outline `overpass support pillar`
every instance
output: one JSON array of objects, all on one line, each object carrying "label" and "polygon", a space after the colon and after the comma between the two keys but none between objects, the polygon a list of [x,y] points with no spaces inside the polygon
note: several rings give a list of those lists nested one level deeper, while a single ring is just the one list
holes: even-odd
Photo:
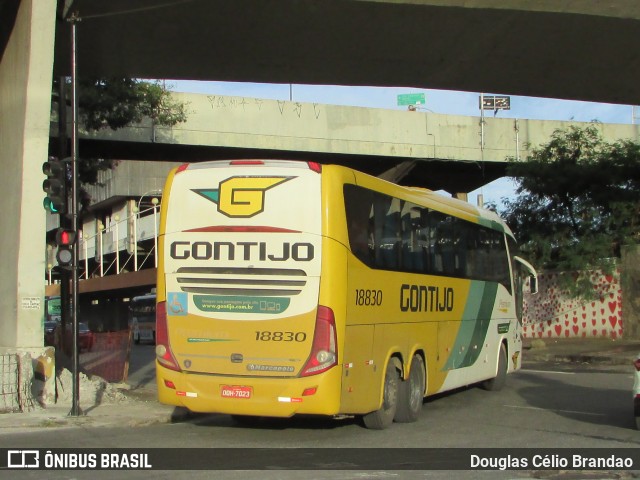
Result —
[{"label": "overpass support pillar", "polygon": [[47,157],[48,151],[56,10],[56,0],[21,0],[16,20],[0,62],[0,164],[2,171],[0,178],[3,212],[0,216],[0,264],[2,271],[0,278],[0,359],[2,366],[0,373],[0,411],[23,411],[36,403],[47,404],[55,398],[55,374],[53,349],[43,347],[45,212],[42,205],[44,194],[41,187],[44,178],[41,168]]},{"label": "overpass support pillar", "polygon": [[454,198],[465,201],[465,202],[468,201],[468,194],[466,193],[459,192],[454,194]]}]

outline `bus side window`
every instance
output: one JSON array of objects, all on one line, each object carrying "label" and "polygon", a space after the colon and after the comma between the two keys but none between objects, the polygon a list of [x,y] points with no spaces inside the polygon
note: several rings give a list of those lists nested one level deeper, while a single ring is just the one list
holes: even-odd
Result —
[{"label": "bus side window", "polygon": [[401,253],[403,270],[422,273],[426,270],[426,250],[424,247],[424,242],[420,242],[420,232],[421,226],[420,207],[410,203],[406,202],[403,208],[401,220],[402,232],[402,249]]},{"label": "bus side window", "polygon": [[468,222],[462,221],[459,219],[454,219],[453,225],[454,225],[453,231],[454,241],[453,239],[455,255],[454,268],[456,276],[464,278],[469,278],[469,271],[472,269],[468,267],[469,262],[468,253],[468,248],[471,226]]},{"label": "bus side window", "polygon": [[348,236],[351,250],[355,256],[369,267],[397,271],[422,273],[502,283],[510,292],[512,287],[504,233],[490,228],[360,187],[347,184],[344,188],[344,194]]},{"label": "bus side window", "polygon": [[474,278],[478,276],[478,257],[479,241],[480,229],[470,225],[468,229],[467,245],[466,243],[467,251],[466,255],[467,259],[465,276],[468,278]]},{"label": "bus side window", "polygon": [[375,193],[373,199],[373,223],[374,249],[374,268],[385,268],[387,265],[388,255],[386,255],[386,250],[389,250],[389,246],[385,238],[387,218],[387,214],[389,210],[390,198],[386,196]]},{"label": "bus side window", "polygon": [[437,243],[437,225],[441,218],[441,214],[432,210],[426,210],[423,214],[422,222],[423,226],[422,232],[425,238],[428,258],[426,273],[433,274],[438,274],[443,272],[443,267],[442,256]]},{"label": "bus side window", "polygon": [[390,198],[389,207],[385,216],[382,237],[382,243],[381,247],[383,250],[382,259],[383,257],[383,267],[391,269],[398,269],[400,265],[401,233],[400,219],[401,201],[395,198]]},{"label": "bus side window", "polygon": [[455,257],[453,223],[453,217],[437,212],[433,212],[436,221],[435,232],[436,263],[441,262],[441,269],[435,273],[442,273],[446,275],[453,275],[455,271]]},{"label": "bus side window", "polygon": [[347,183],[344,187],[345,208],[347,224],[347,230],[351,252],[360,260],[368,266],[373,266],[373,254],[374,246],[371,217],[373,205],[373,194],[369,191]]},{"label": "bus side window", "polygon": [[420,208],[420,217],[418,221],[417,230],[418,241],[421,249],[424,255],[424,267],[421,273],[429,273],[433,271],[433,250],[430,241],[429,209],[425,208]]}]

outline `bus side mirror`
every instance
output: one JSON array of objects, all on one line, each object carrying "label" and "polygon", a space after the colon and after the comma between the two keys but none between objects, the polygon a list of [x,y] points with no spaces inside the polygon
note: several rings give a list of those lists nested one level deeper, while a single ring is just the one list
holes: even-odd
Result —
[{"label": "bus side mirror", "polygon": [[538,291],[538,282],[536,270],[534,268],[531,264],[522,258],[518,256],[514,256],[513,260],[520,264],[524,271],[528,272],[529,276],[529,289],[531,294],[536,294]]}]

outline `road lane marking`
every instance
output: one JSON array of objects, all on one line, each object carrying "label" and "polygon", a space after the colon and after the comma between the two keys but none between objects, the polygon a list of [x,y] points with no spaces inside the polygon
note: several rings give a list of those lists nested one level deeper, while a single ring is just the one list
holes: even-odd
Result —
[{"label": "road lane marking", "polygon": [[592,416],[606,416],[606,414],[577,411],[570,410],[554,409],[527,406],[507,405],[502,405],[507,408],[524,409],[543,411],[548,411],[561,413],[576,414]]},{"label": "road lane marking", "polygon": [[521,369],[520,372],[525,373],[546,373],[550,374],[569,375],[574,375],[577,373],[575,372],[552,371],[540,370]]}]

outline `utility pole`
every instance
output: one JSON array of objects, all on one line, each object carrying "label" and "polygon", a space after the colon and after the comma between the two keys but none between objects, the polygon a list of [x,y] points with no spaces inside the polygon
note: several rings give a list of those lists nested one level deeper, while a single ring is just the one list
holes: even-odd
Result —
[{"label": "utility pole", "polygon": [[[71,220],[74,232],[79,232],[78,201],[78,127],[78,103],[77,80],[77,23],[81,20],[75,11],[67,20],[71,23],[72,45],[71,74],[72,92],[72,119],[71,168],[72,181]],[[73,380],[72,386],[73,396],[70,416],[78,416],[82,414],[79,404],[79,361],[78,328],[78,289],[79,285],[78,268],[78,248],[73,248],[72,265],[71,299],[72,319],[72,358]]]},{"label": "utility pole", "polygon": [[[61,318],[61,329],[62,335],[59,336],[60,344],[55,346],[67,352],[69,347],[65,344],[66,338],[66,331],[71,327],[70,314],[70,286],[71,276],[69,271],[65,268],[59,268],[60,280]],[[58,95],[58,158],[61,159],[67,158],[68,154],[67,108],[66,97],[66,84],[65,77],[59,76]],[[67,214],[59,216],[59,227],[64,228],[72,228]],[[65,183],[67,182],[65,164]]]},{"label": "utility pole", "polygon": [[480,93],[480,111],[481,115],[480,124],[480,138],[481,160],[483,167],[484,165],[484,148],[485,144],[484,137],[484,129],[485,125],[484,112],[485,107],[484,102],[484,93]]}]

